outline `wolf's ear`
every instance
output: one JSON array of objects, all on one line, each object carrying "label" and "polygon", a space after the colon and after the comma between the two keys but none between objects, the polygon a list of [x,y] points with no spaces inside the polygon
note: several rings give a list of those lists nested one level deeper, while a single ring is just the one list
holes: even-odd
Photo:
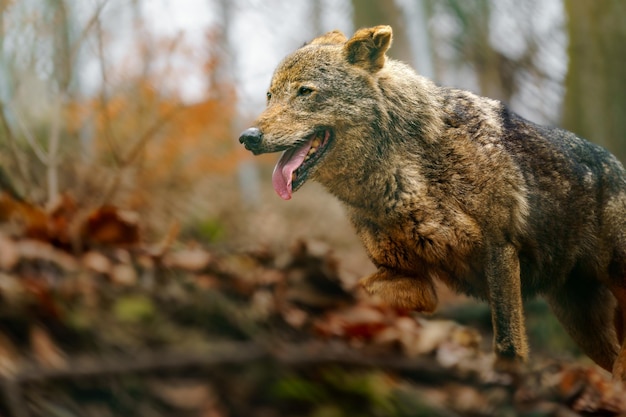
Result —
[{"label": "wolf's ear", "polygon": [[392,42],[392,30],[390,26],[382,25],[369,28],[359,29],[346,43],[344,47],[344,52],[348,61],[353,64],[361,66],[371,72],[376,72],[381,69],[384,65],[386,58],[385,54]]},{"label": "wolf's ear", "polygon": [[335,44],[339,44],[344,43],[347,39],[345,35],[339,30],[334,30],[318,37],[314,39],[309,43],[310,45]]}]

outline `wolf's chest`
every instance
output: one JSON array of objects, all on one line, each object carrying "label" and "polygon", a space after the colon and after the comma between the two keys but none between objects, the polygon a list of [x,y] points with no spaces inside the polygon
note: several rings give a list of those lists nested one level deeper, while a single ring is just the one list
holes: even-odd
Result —
[{"label": "wolf's chest", "polygon": [[454,230],[453,226],[439,223],[434,221],[428,222],[419,222],[405,221],[392,224],[365,223],[357,226],[357,231],[372,259],[379,266],[384,266],[400,270],[421,273],[430,270],[452,271],[457,272],[468,269],[469,259],[476,248],[474,244],[478,241],[469,242],[466,233]]},{"label": "wolf's chest", "polygon": [[488,298],[488,290],[480,255],[481,249],[478,244],[471,246],[448,240],[449,235],[443,231],[434,235],[424,235],[416,232],[408,227],[395,229],[378,229],[363,231],[360,236],[372,260],[377,267],[384,267],[415,278],[441,282],[458,292],[484,299]]}]

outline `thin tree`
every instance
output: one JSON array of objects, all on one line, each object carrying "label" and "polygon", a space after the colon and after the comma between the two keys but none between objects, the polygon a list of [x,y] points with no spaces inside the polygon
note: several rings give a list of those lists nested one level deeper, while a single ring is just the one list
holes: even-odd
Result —
[{"label": "thin tree", "polygon": [[626,164],[626,71],[623,66],[626,55],[626,2],[619,0],[588,1],[584,0],[566,0],[565,5],[568,16],[569,52],[569,66],[567,75],[563,119],[563,126],[582,136],[603,145],[618,156]]}]

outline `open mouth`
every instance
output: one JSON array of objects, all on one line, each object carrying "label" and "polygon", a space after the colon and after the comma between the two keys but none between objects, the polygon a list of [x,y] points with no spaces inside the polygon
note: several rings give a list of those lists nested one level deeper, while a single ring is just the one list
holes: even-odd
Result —
[{"label": "open mouth", "polygon": [[282,199],[289,200],[293,192],[297,190],[307,179],[311,169],[317,164],[327,149],[331,138],[331,131],[327,129],[323,129],[315,132],[306,138],[303,144],[284,151],[274,169],[272,181],[275,190]]}]

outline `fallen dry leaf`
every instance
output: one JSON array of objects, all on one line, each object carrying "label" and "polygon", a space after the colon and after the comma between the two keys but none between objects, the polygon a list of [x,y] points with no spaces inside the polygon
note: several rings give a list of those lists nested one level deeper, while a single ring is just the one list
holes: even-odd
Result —
[{"label": "fallen dry leaf", "polygon": [[291,326],[297,329],[301,328],[305,325],[309,318],[309,314],[305,311],[295,307],[288,307],[282,310],[282,315],[283,319]]},{"label": "fallen dry leaf", "polygon": [[5,305],[8,303],[15,301],[19,301],[23,297],[25,290],[23,283],[21,279],[13,275],[0,272],[0,295],[2,296],[2,300]]},{"label": "fallen dry leaf", "polygon": [[57,299],[55,299],[53,288],[48,280],[30,277],[23,277],[20,281],[25,292],[30,295],[36,302],[35,306],[39,312],[47,317],[56,319],[60,317],[61,308]]},{"label": "fallen dry leaf", "polygon": [[45,212],[41,208],[15,198],[8,193],[0,191],[0,223],[8,223],[13,225],[27,236],[33,238],[45,240],[49,239],[48,226],[48,217]]},{"label": "fallen dry leaf", "polygon": [[83,226],[81,235],[82,241],[92,245],[108,245],[129,246],[138,244],[140,240],[140,236],[138,220],[138,216],[135,212],[121,210],[116,207],[107,205],[93,211],[87,218]]},{"label": "fallen dry leaf", "polygon": [[85,268],[94,272],[102,274],[110,274],[112,266],[112,264],[108,257],[103,254],[99,252],[94,251],[90,251],[83,255],[82,259],[82,263]]},{"label": "fallen dry leaf", "polygon": [[178,268],[190,271],[200,271],[206,268],[211,261],[211,254],[207,251],[199,247],[194,248],[189,248],[166,254],[163,261],[164,265],[174,268]]},{"label": "fallen dry leaf", "polygon": [[31,326],[30,335],[30,341],[33,355],[36,361],[42,366],[47,368],[60,369],[65,368],[67,364],[66,356],[63,352],[52,339],[48,332],[42,327],[38,325]]},{"label": "fallen dry leaf", "polygon": [[10,270],[18,263],[19,259],[19,253],[17,249],[16,244],[10,239],[4,235],[0,233],[0,269],[5,270]]},{"label": "fallen dry leaf", "polygon": [[79,209],[78,205],[74,198],[67,193],[62,193],[57,198],[47,209],[48,225],[48,230],[50,238],[57,242],[58,244],[69,246],[73,241],[72,228],[72,224],[75,219]]},{"label": "fallen dry leaf", "polygon": [[377,308],[363,303],[347,307],[325,314],[323,318],[319,319],[314,322],[314,327],[318,333],[324,336],[336,336],[349,339],[355,338],[368,340],[373,338],[386,328],[390,326],[395,317],[387,315]]},{"label": "fallen dry leaf", "polygon": [[71,272],[79,269],[79,264],[76,258],[67,253],[56,248],[49,243],[30,239],[25,240],[21,240],[17,242],[17,249],[21,258],[29,260],[47,261],[55,264],[64,271]]},{"label": "fallen dry leaf", "polygon": [[220,284],[220,280],[216,276],[207,274],[196,275],[195,281],[196,285],[201,289],[207,290],[210,289],[215,289],[219,288]]},{"label": "fallen dry leaf", "polygon": [[215,402],[215,395],[212,389],[205,383],[190,381],[172,381],[168,382],[158,381],[154,381],[149,385],[152,393],[171,406],[184,410],[193,410],[198,409]]},{"label": "fallen dry leaf", "polygon": [[136,284],[138,279],[137,273],[135,269],[132,265],[126,264],[115,264],[111,269],[110,277],[112,282],[119,285],[126,286],[131,286]]},{"label": "fallen dry leaf", "polygon": [[4,332],[0,332],[0,376],[5,377],[12,377],[19,369],[21,360],[18,349],[11,340]]},{"label": "fallen dry leaf", "polygon": [[626,413],[626,391],[622,384],[618,384],[614,383],[595,369],[591,368],[580,368],[576,369],[568,369],[563,372],[561,381],[559,386],[561,395],[569,400],[574,411],[582,413],[609,414],[615,414]]}]

